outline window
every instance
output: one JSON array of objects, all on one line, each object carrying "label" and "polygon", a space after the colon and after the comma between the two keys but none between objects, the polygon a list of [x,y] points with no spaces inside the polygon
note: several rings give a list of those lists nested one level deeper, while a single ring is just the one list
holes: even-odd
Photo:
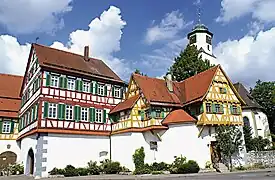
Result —
[{"label": "window", "polygon": [[152,150],[156,150],[157,152],[158,145],[157,147],[157,142],[155,141],[150,141],[150,149]]},{"label": "window", "polygon": [[221,112],[220,104],[215,104],[215,112],[218,112],[216,113]]},{"label": "window", "polygon": [[244,126],[249,127],[250,127],[250,123],[248,117],[244,116],[246,117],[243,117]]},{"label": "window", "polygon": [[194,35],[190,37],[190,44],[196,43],[196,35]]},{"label": "window", "polygon": [[66,105],[66,118],[65,116],[66,120],[73,120],[73,109],[72,105]]},{"label": "window", "polygon": [[57,118],[57,104],[49,103],[49,113],[48,117],[51,118]]},{"label": "window", "polygon": [[237,106],[233,106],[232,109],[232,114],[238,114],[238,111]]},{"label": "window", "polygon": [[89,82],[83,82],[83,92],[89,92],[89,86],[90,88]]},{"label": "window", "polygon": [[158,109],[156,111],[156,118],[160,118],[161,116],[161,111],[162,110]]},{"label": "window", "polygon": [[219,89],[221,94],[226,94],[227,90],[226,92],[226,88],[220,87]]},{"label": "window", "polygon": [[150,110],[148,109],[146,110],[145,111],[145,119],[151,119],[151,117]]},{"label": "window", "polygon": [[207,35],[206,36],[206,43],[210,44],[211,45],[212,44],[211,39],[211,37]]},{"label": "window", "polygon": [[114,96],[116,97],[120,97],[120,88],[116,87],[114,89]]},{"label": "window", "polygon": [[207,45],[207,48],[209,52],[210,50],[210,45]]},{"label": "window", "polygon": [[10,133],[11,131],[11,122],[9,121],[3,121],[2,132],[3,133]]},{"label": "window", "polygon": [[59,86],[58,82],[59,84],[59,77],[57,76],[51,76],[51,86],[54,87],[58,87]]},{"label": "window", "polygon": [[211,109],[211,103],[206,103],[206,111],[207,113],[211,113],[212,112]]},{"label": "window", "polygon": [[82,107],[81,110],[81,120],[84,121],[88,121],[88,108],[86,108]]},{"label": "window", "polygon": [[75,90],[75,80],[73,79],[68,79],[68,84],[67,85],[69,90]]},{"label": "window", "polygon": [[96,109],[96,113],[95,122],[101,123],[102,121],[102,110],[100,109]]},{"label": "window", "polygon": [[104,95],[104,85],[100,84],[98,84],[98,90],[97,90],[99,95]]}]

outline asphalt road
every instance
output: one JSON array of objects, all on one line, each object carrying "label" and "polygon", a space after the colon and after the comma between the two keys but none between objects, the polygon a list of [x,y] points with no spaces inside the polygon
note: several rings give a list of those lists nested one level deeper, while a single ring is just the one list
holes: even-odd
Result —
[{"label": "asphalt road", "polygon": [[[246,172],[238,172],[224,174],[212,173],[199,174],[177,175],[149,175],[137,176],[117,175],[113,175],[95,176],[81,177],[59,178],[50,178],[53,180],[88,180],[97,179],[101,180],[105,179],[105,180],[109,179],[124,180],[132,180],[143,179],[150,180],[148,179],[157,180],[163,180],[167,179],[172,180],[235,180],[239,179],[246,180],[274,180],[275,178],[275,169],[270,169],[268,170],[264,169],[266,170],[261,170]],[[0,177],[0,180],[30,180],[34,179],[32,177],[22,176],[11,176],[9,177]]]}]

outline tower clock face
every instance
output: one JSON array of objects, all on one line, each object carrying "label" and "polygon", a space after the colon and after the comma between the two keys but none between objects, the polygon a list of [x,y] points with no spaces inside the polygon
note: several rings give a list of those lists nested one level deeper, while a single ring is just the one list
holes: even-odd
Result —
[{"label": "tower clock face", "polygon": [[210,36],[206,35],[206,43],[210,44],[211,46],[212,42],[212,38]]}]

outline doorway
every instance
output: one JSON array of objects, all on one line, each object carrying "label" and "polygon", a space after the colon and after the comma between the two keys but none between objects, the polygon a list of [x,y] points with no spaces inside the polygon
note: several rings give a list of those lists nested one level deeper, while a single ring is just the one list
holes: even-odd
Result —
[{"label": "doorway", "polygon": [[34,171],[34,153],[32,149],[31,148],[28,152],[27,163],[27,170],[26,168],[27,174],[32,175],[33,175]]},{"label": "doorway", "polygon": [[215,165],[219,163],[221,163],[221,154],[219,148],[217,146],[217,141],[211,141],[210,149],[211,155],[211,160],[213,165]]},{"label": "doorway", "polygon": [[2,171],[2,170],[7,168],[10,165],[15,164],[17,159],[17,155],[13,152],[9,151],[7,151],[0,154],[0,171]]}]

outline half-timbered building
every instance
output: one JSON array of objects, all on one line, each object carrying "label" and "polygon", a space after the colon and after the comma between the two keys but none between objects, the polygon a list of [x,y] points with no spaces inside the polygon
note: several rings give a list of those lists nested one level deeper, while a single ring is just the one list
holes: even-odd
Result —
[{"label": "half-timbered building", "polygon": [[18,136],[18,113],[20,106],[21,99],[20,98],[19,93],[23,78],[22,76],[18,76],[9,74],[0,74],[0,172],[4,168],[6,168],[9,164],[13,164],[17,162],[20,158],[20,150],[17,144],[16,140]]},{"label": "half-timbered building", "polygon": [[22,160],[25,168],[25,174],[30,174],[40,177],[46,177],[51,170],[55,167],[63,168],[70,163],[76,166],[85,166],[89,160],[99,161],[104,155],[108,158],[110,153],[109,138],[111,127],[110,119],[108,115],[110,110],[122,100],[124,92],[125,84],[102,60],[89,57],[89,47],[85,46],[83,56],[37,44],[32,44],[21,90],[22,102],[19,114],[20,119],[19,128],[19,136],[17,140],[20,144]]},{"label": "half-timbered building", "polygon": [[[169,73],[165,80],[134,74],[131,77],[126,95],[125,100],[111,110],[110,115],[115,122],[112,127],[112,159],[120,161],[124,165],[132,169],[134,165],[131,158],[134,150],[143,146],[146,154],[145,160],[149,163],[156,161],[162,161],[170,163],[174,160],[174,156],[182,155],[197,161],[201,168],[204,168],[207,161],[214,163],[218,165],[222,163],[219,155],[215,148],[215,126],[222,125],[233,125],[241,128],[243,124],[241,105],[245,104],[221,66],[219,65],[189,78],[181,82],[172,81],[171,75]],[[244,159],[239,161],[244,164],[245,158],[245,147],[240,153],[240,157]],[[127,143],[127,147],[122,145]]]}]

